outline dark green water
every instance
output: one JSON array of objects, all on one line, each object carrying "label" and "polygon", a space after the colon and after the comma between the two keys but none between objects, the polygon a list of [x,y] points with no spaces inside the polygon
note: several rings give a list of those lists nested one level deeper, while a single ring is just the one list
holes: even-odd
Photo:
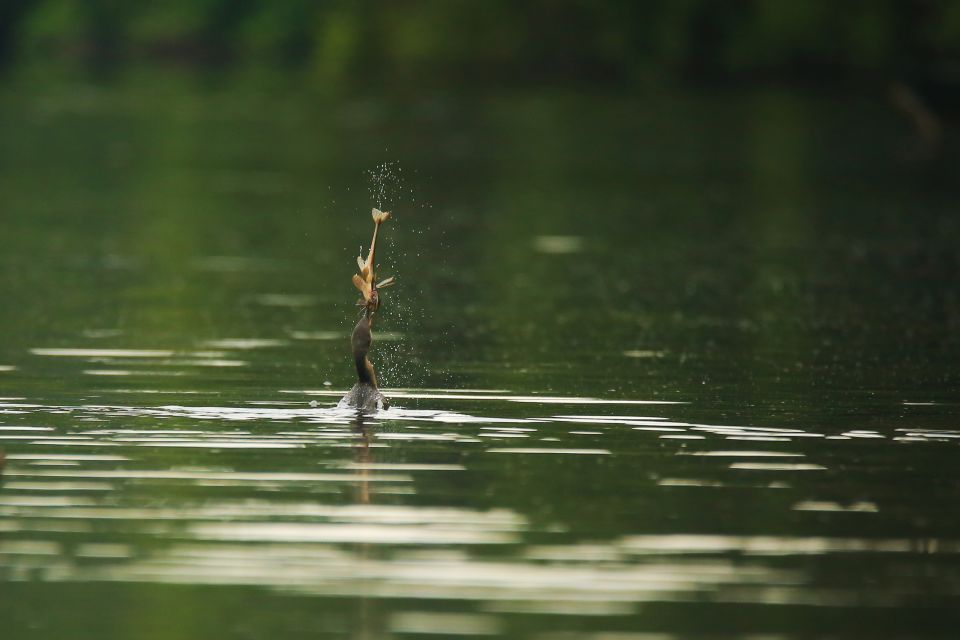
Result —
[{"label": "dark green water", "polygon": [[[247,85],[213,86],[176,77],[123,82],[116,87],[8,85],[0,95],[0,445],[7,455],[0,495],[0,618],[5,639],[401,638],[458,636],[619,640],[851,638],[955,638],[960,601],[959,434],[960,224],[954,157],[912,158],[908,130],[881,100],[782,91],[589,97],[575,94],[406,95],[347,100]],[[353,381],[347,338],[356,316],[349,279],[375,205],[395,210],[380,251],[382,275],[398,275],[379,320],[373,357],[397,408],[362,422],[330,408]]]}]

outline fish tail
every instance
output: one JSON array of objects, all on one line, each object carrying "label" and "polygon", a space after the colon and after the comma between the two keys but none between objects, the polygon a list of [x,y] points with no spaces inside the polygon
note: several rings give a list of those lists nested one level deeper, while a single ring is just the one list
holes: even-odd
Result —
[{"label": "fish tail", "polygon": [[373,274],[375,270],[375,253],[378,231],[381,224],[390,218],[391,212],[383,212],[374,207],[372,210],[372,216],[375,226],[371,242],[370,251],[368,255],[367,264],[369,268],[369,273],[364,273],[365,277],[368,276],[371,280],[374,278]]}]

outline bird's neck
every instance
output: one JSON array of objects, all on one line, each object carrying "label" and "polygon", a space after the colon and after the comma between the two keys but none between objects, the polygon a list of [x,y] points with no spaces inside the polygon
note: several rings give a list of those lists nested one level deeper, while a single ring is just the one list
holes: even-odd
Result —
[{"label": "bird's neck", "polygon": [[376,374],[372,364],[366,356],[366,352],[355,352],[354,355],[359,382],[369,384],[377,388]]},{"label": "bird's neck", "polygon": [[375,387],[377,386],[376,374],[373,366],[367,356],[372,340],[372,336],[370,328],[370,319],[368,315],[364,314],[356,325],[352,335],[352,342],[353,354],[359,382],[370,384]]}]

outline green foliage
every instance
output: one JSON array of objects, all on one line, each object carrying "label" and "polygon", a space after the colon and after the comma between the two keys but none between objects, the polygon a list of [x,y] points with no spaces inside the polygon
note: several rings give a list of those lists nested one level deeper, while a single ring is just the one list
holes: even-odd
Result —
[{"label": "green foliage", "polygon": [[114,0],[23,0],[5,3],[0,12],[0,54],[12,63],[25,59],[70,60],[82,63],[161,61],[172,58],[192,64],[218,63],[302,67],[321,82],[345,78],[394,77],[404,80],[472,76],[506,79],[600,78],[626,82],[651,73],[680,77],[726,77],[762,73],[845,74],[863,72],[883,74],[902,70],[937,70],[960,57],[960,0],[902,3],[895,0],[853,0],[849,2],[774,0],[749,0],[721,3],[711,0],[592,1],[586,0],[534,0],[522,3],[506,0],[313,1],[309,0],[172,0],[161,3],[131,3]]}]

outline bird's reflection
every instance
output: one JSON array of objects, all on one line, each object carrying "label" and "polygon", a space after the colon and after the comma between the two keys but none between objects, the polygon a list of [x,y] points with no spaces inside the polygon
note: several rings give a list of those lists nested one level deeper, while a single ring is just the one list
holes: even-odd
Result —
[{"label": "bird's reflection", "polygon": [[368,417],[359,411],[353,423],[353,431],[358,436],[353,447],[353,456],[358,476],[356,486],[356,502],[360,504],[370,504],[370,494],[369,479],[370,465],[372,461],[371,442],[371,435],[369,427],[365,421]]},{"label": "bird's reflection", "polygon": [[[352,428],[357,437],[352,448],[357,477],[355,485],[355,503],[366,505],[371,504],[371,498],[369,476],[372,459],[371,438],[372,440],[371,425],[367,422],[370,418],[359,410],[352,424]],[[376,612],[374,599],[367,594],[357,598],[352,637],[357,640],[365,640],[382,637],[384,628],[381,618]],[[367,542],[356,543],[356,555],[358,566],[361,567],[368,562],[371,554],[371,544]]]}]

